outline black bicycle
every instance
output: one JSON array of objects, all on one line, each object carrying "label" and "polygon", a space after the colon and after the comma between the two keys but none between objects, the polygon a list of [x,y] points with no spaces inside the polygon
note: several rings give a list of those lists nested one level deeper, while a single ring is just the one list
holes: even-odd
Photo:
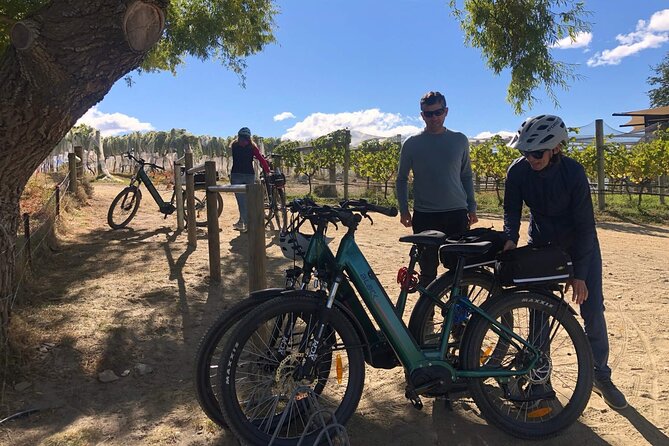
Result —
[{"label": "black bicycle", "polygon": [[[129,151],[126,156],[137,163],[137,170],[131,178],[129,186],[125,187],[113,200],[108,211],[107,222],[112,229],[121,229],[127,226],[137,213],[142,197],[140,186],[144,184],[165,217],[174,213],[176,209],[176,188],[173,192],[169,203],[163,199],[151,180],[145,169],[158,170],[164,170],[164,168],[136,157]],[[196,226],[206,226],[207,222],[206,201],[206,192],[203,181],[196,181],[195,204],[195,216]],[[223,201],[221,196],[217,193],[217,208],[219,217],[223,209]],[[186,194],[184,189],[183,197],[184,203],[184,217],[187,223]],[[182,167],[182,175],[184,170]]]},{"label": "black bicycle", "polygon": [[286,182],[286,177],[281,171],[278,165],[281,155],[272,155],[273,161],[273,170],[270,174],[261,173],[261,183],[263,184],[264,196],[265,222],[265,226],[269,225],[274,220],[277,230],[281,231],[285,231],[287,226],[287,210],[285,186]]}]

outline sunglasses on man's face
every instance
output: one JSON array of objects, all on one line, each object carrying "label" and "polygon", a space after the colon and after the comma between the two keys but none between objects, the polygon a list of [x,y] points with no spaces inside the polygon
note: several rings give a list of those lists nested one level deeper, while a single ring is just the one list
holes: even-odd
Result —
[{"label": "sunglasses on man's face", "polygon": [[445,108],[441,108],[433,111],[422,111],[424,117],[429,118],[433,117],[434,116],[438,117],[442,116],[445,112]]},{"label": "sunglasses on man's face", "polygon": [[548,151],[548,149],[544,149],[544,150],[533,151],[529,152],[525,152],[521,151],[522,155],[527,158],[532,157],[536,159],[540,159],[544,157],[544,153]]}]

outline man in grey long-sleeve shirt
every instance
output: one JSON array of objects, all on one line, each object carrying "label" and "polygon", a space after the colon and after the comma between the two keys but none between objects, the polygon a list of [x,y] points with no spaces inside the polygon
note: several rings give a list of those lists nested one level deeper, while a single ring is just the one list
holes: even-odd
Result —
[{"label": "man in grey long-sleeve shirt", "polygon": [[[467,137],[463,134],[446,129],[443,124],[448,112],[445,98],[440,92],[428,92],[420,101],[421,115],[426,125],[424,132],[406,139],[401,151],[396,186],[401,222],[406,227],[412,227],[414,234],[431,228],[451,235],[465,231],[469,225],[477,222],[476,209]],[[421,271],[420,284],[426,286],[436,277],[438,262],[438,252],[436,246],[425,250],[419,261]],[[414,215],[412,216],[408,208],[408,177],[411,170],[413,174]]]}]

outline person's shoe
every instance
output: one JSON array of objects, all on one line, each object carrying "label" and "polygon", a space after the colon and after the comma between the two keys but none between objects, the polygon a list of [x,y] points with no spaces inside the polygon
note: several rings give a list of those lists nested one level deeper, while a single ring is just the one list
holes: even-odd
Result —
[{"label": "person's shoe", "polygon": [[243,222],[240,221],[234,224],[233,225],[233,229],[244,232],[245,228],[245,226]]},{"label": "person's shoe", "polygon": [[624,395],[613,383],[610,379],[600,380],[595,379],[593,383],[593,391],[602,397],[607,404],[613,409],[620,410],[626,408],[628,404]]}]

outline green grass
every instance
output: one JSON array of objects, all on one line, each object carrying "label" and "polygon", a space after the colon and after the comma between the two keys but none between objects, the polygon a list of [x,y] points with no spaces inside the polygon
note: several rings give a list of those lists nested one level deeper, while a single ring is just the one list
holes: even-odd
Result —
[{"label": "green grass", "polygon": [[650,223],[669,224],[669,196],[665,198],[665,204],[661,204],[659,196],[652,196],[646,195],[642,196],[641,204],[638,206],[638,196],[632,195],[631,201],[627,195],[606,195],[605,198],[606,205],[603,211],[598,210],[596,194],[593,198],[593,203],[597,217],[603,219],[611,219],[629,221],[637,223]]}]

